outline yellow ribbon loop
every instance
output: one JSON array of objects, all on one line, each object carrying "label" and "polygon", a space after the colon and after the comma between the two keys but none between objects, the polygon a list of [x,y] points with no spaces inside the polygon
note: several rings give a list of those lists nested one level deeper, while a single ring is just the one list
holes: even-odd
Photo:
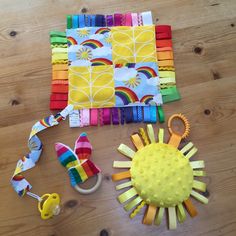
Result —
[{"label": "yellow ribbon loop", "polygon": [[148,205],[145,215],[143,219],[143,224],[150,225],[153,223],[156,213],[157,207],[153,205]]},{"label": "yellow ribbon loop", "polygon": [[180,151],[181,153],[185,154],[187,152],[194,146],[192,142],[189,142],[188,144],[183,147]]},{"label": "yellow ribbon loop", "polygon": [[147,130],[148,136],[151,142],[151,143],[155,143],[156,142],[155,138],[154,129],[153,131],[153,126],[150,124],[147,125]]},{"label": "yellow ribbon loop", "polygon": [[124,144],[122,144],[118,147],[118,151],[122,154],[132,159],[135,154],[135,152],[130,148]]},{"label": "yellow ribbon loop", "polygon": [[201,191],[204,192],[206,191],[206,184],[200,181],[196,180],[194,180],[193,183],[193,188]]},{"label": "yellow ribbon loop", "polygon": [[145,145],[146,145],[150,144],[149,140],[146,134],[146,133],[142,127],[141,129],[140,127],[139,132],[143,140]]},{"label": "yellow ribbon loop", "polygon": [[130,218],[133,219],[140,211],[146,204],[145,201],[142,201],[138,207],[130,214]]},{"label": "yellow ribbon loop", "polygon": [[205,197],[197,192],[193,190],[191,192],[191,196],[192,196],[201,202],[205,204],[207,204],[209,200]]},{"label": "yellow ribbon loop", "polygon": [[205,171],[195,170],[193,172],[194,177],[195,176],[201,176],[199,177],[203,176],[206,176],[206,172]]},{"label": "yellow ribbon loop", "polygon": [[118,199],[120,203],[124,203],[125,202],[136,195],[137,195],[137,192],[134,187],[130,189],[120,195],[119,195]]},{"label": "yellow ribbon loop", "polygon": [[184,206],[185,204],[186,209],[192,218],[193,217],[194,217],[198,214],[196,209],[192,203],[190,199],[188,199],[184,201]]},{"label": "yellow ribbon loop", "polygon": [[156,216],[154,224],[158,226],[161,224],[164,213],[164,208],[162,207],[160,207]]},{"label": "yellow ribbon loop", "polygon": [[142,198],[138,196],[139,197],[137,197],[133,200],[129,202],[129,203],[124,206],[124,209],[127,211],[131,210],[133,208],[137,205],[142,201]]},{"label": "yellow ribbon loop", "polygon": [[204,161],[202,160],[198,160],[200,161],[194,161],[190,162],[190,164],[192,168],[193,169],[197,169],[206,167],[205,166]]},{"label": "yellow ribbon loop", "polygon": [[113,163],[113,167],[116,168],[130,168],[131,167],[131,163],[133,162],[130,161],[114,161]]},{"label": "yellow ribbon loop", "polygon": [[113,181],[117,181],[129,178],[131,177],[130,172],[131,171],[125,171],[127,172],[122,172],[115,174],[112,175],[112,179]]},{"label": "yellow ribbon loop", "polygon": [[159,71],[159,77],[162,78],[174,78],[175,80],[175,72],[173,71]]},{"label": "yellow ribbon loop", "polygon": [[176,212],[175,207],[170,207],[168,208],[169,224],[169,229],[171,230],[176,229],[177,225],[176,220]]},{"label": "yellow ribbon loop", "polygon": [[159,143],[163,143],[164,141],[164,129],[160,128],[159,130],[158,137]]},{"label": "yellow ribbon loop", "polygon": [[116,186],[116,190],[120,190],[124,188],[126,188],[132,186],[132,182],[130,181],[123,183]]},{"label": "yellow ribbon loop", "polygon": [[182,223],[185,221],[186,217],[186,216],[183,205],[181,203],[177,205],[177,217],[179,222]]},{"label": "yellow ribbon loop", "polygon": [[139,135],[137,134],[135,134],[131,136],[131,139],[137,150],[139,150],[143,148],[144,146],[142,141]]},{"label": "yellow ribbon loop", "polygon": [[190,158],[196,154],[198,150],[195,146],[194,148],[189,151],[186,156],[186,158],[190,159]]}]

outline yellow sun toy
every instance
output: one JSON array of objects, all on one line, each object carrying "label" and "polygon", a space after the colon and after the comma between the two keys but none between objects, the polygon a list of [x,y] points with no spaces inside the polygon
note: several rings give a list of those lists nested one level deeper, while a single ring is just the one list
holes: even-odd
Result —
[{"label": "yellow sun toy", "polygon": [[[190,142],[180,150],[178,148],[181,140],[187,137],[190,130],[190,126],[188,120],[181,114],[175,114],[169,118],[168,124],[168,128],[171,135],[168,144],[164,143],[164,130],[160,128],[158,136],[159,142],[156,142],[154,131],[152,125],[147,125],[147,135],[143,128],[140,128],[138,133],[131,136],[132,141],[137,150],[136,152],[131,149],[122,143],[117,150],[127,157],[132,161],[114,161],[113,168],[128,168],[128,171],[117,173],[112,175],[113,182],[128,179],[130,180],[116,186],[116,190],[120,190],[126,188],[130,188],[126,191],[118,196],[119,203],[124,204],[125,211],[131,211],[130,218],[134,218],[144,206],[147,206],[143,220],[143,224],[151,225],[154,221],[154,225],[160,225],[164,214],[165,208],[168,209],[169,229],[175,229],[177,225],[176,217],[181,224],[186,218],[184,207],[192,217],[196,216],[197,212],[190,199],[190,195],[204,204],[208,204],[208,199],[198,192],[206,192],[206,184],[194,179],[195,176],[205,176],[205,172],[201,170],[204,166],[204,161],[188,161],[197,152],[197,148]],[[172,124],[175,119],[182,121],[185,127],[183,135],[173,131]]]}]

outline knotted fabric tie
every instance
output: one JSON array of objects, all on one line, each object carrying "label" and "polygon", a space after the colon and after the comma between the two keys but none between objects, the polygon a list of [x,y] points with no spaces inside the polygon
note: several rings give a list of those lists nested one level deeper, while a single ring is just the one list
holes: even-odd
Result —
[{"label": "knotted fabric tie", "polygon": [[76,141],[74,151],[72,150],[67,146],[61,143],[57,143],[55,144],[55,148],[58,158],[58,159],[63,166],[67,168],[70,179],[70,184],[74,187],[79,184],[84,182],[90,177],[96,175],[102,171],[90,160],[89,159],[91,155],[92,151],[92,146],[89,141],[86,133],[82,133]]}]

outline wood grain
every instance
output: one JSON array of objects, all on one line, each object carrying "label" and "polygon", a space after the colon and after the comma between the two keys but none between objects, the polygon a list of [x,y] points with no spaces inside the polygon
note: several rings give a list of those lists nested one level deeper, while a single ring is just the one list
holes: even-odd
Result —
[{"label": "wood grain", "polygon": [[[236,95],[236,0],[135,0],[108,0],[98,1],[24,0],[0,0],[0,54],[1,58],[0,69],[0,169],[1,173],[0,190],[0,236],[27,235],[53,236],[98,235],[104,229],[111,235],[138,235],[198,235],[205,236],[236,235],[236,141],[236,113],[235,109]],[[134,124],[117,127],[108,126],[100,128],[69,129],[65,121],[61,126],[39,135],[45,144],[42,157],[36,168],[27,172],[25,175],[33,185],[33,191],[40,194],[50,191],[60,193],[62,200],[62,213],[50,221],[42,221],[38,214],[35,201],[30,198],[18,199],[9,182],[17,160],[28,151],[26,143],[31,127],[35,121],[49,113],[48,105],[49,101],[51,72],[50,58],[49,31],[53,29],[63,30],[65,26],[65,15],[79,13],[82,9],[88,13],[107,13],[131,11],[136,12],[151,10],[157,23],[173,25],[174,52],[178,86],[183,100],[163,106],[167,117],[176,112],[182,112],[188,117],[192,125],[189,140],[193,141],[199,150],[195,160],[205,159],[206,163],[209,204],[205,205],[193,201],[199,212],[199,216],[193,219],[189,217],[183,225],[179,225],[176,231],[167,231],[165,220],[160,227],[141,225],[142,215],[138,215],[132,222],[116,199],[117,193],[111,180],[111,174],[115,172],[112,168],[112,161],[122,158],[115,149],[120,143],[131,144],[128,136],[138,129],[139,125]],[[95,194],[87,196],[80,195],[70,188],[67,174],[57,161],[52,145],[58,140],[72,146],[75,139],[81,131],[86,131],[94,147],[93,158],[103,171],[104,179],[101,189]],[[166,124],[160,125],[166,128]]]}]

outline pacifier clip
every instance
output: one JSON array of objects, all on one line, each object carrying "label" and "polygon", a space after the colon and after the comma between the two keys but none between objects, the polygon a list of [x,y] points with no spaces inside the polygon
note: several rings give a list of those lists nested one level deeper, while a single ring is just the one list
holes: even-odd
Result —
[{"label": "pacifier clip", "polygon": [[[68,105],[65,109],[55,115],[51,115],[38,121],[33,126],[28,141],[29,153],[18,160],[14,173],[11,179],[11,184],[19,196],[27,195],[38,200],[38,209],[41,215],[41,218],[45,220],[59,214],[60,210],[60,196],[56,193],[42,195],[41,197],[34,193],[30,192],[31,185],[21,173],[34,167],[39,159],[42,152],[42,142],[36,134],[48,128],[58,125],[60,121],[65,120],[73,109],[73,105]],[[72,186],[79,192],[84,194],[88,194],[96,191],[101,184],[102,179],[101,170],[88,159],[91,153],[92,146],[89,142],[85,133],[84,133],[76,140],[75,153],[70,149],[58,143],[55,145],[58,157],[62,165],[68,168],[69,175],[71,179]],[[91,176],[96,174],[98,175],[97,182],[91,189],[82,189],[77,185],[85,181]],[[62,153],[65,149],[69,152]]]}]

